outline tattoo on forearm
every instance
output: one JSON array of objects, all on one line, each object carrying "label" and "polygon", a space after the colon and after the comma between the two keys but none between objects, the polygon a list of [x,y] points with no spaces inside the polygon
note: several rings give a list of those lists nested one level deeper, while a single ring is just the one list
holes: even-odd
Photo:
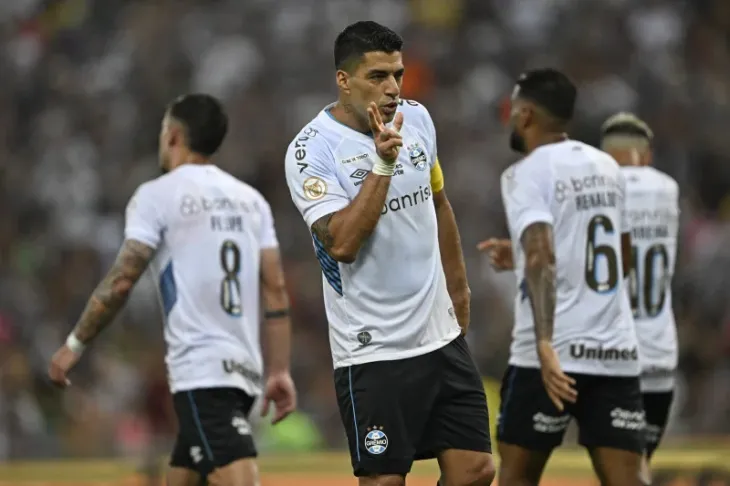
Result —
[{"label": "tattoo on forearm", "polygon": [[334,238],[330,232],[329,227],[329,223],[333,215],[334,214],[329,214],[317,220],[312,226],[312,231],[318,240],[323,246],[326,251],[330,250],[334,244]]},{"label": "tattoo on forearm", "polygon": [[74,333],[80,341],[87,342],[92,339],[111,322],[127,300],[132,289],[147,267],[154,254],[154,250],[139,242],[127,240],[122,247],[112,267],[94,291],[74,329]]},{"label": "tattoo on forearm", "polygon": [[554,324],[556,299],[556,267],[553,243],[553,236],[552,227],[545,223],[536,223],[529,226],[523,233],[521,241],[526,256],[525,277],[526,285],[532,308],[535,326],[535,333],[538,340],[552,340]]}]

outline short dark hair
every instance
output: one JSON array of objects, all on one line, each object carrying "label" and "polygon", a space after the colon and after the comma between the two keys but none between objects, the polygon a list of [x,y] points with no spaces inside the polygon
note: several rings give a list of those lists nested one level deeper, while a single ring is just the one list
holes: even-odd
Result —
[{"label": "short dark hair", "polygon": [[336,69],[347,69],[353,66],[346,66],[355,59],[359,60],[365,53],[379,51],[389,53],[402,51],[403,39],[394,31],[374,21],[359,21],[348,26],[336,37],[334,49],[334,60]]},{"label": "short dark hair", "polygon": [[526,72],[517,79],[517,97],[529,100],[537,104],[546,110],[553,116],[563,122],[570,121],[573,115],[577,96],[577,88],[565,74],[552,68],[543,68]]},{"label": "short dark hair", "polygon": [[205,156],[211,156],[217,152],[227,134],[228,126],[228,118],[222,105],[215,97],[205,94],[195,93],[181,96],[169,104],[167,112],[170,117],[183,125],[186,133],[187,143],[190,150]]}]

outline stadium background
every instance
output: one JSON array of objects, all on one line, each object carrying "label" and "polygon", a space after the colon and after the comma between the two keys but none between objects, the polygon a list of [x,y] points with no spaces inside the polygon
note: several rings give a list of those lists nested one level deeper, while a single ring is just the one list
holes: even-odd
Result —
[{"label": "stadium background", "polygon": [[[289,198],[282,171],[285,147],[302,125],[335,96],[331,46],[338,31],[352,21],[371,18],[400,31],[406,40],[404,96],[426,103],[436,123],[447,189],[460,225],[473,295],[471,345],[490,391],[492,420],[497,406],[494,389],[506,364],[511,323],[512,277],[492,273],[474,247],[481,238],[506,235],[497,175],[513,160],[501,120],[513,78],[525,67],[552,65],[566,70],[582,89],[573,136],[595,144],[601,120],[616,110],[635,110],[655,129],[657,167],[678,179],[682,191],[681,250],[673,289],[681,342],[681,378],[665,451],[657,458],[664,466],[686,470],[720,464],[730,453],[730,298],[730,227],[730,2],[724,0],[131,0],[14,0],[0,3],[0,185],[0,459],[0,483],[79,484],[88,479],[119,485],[144,458],[164,457],[173,431],[162,359],[161,325],[152,283],[143,281],[122,317],[99,339],[74,376],[75,386],[63,395],[51,389],[44,378],[48,359],[72,326],[94,285],[112,260],[122,238],[123,207],[138,183],[156,176],[156,140],[164,103],[186,91],[205,91],[221,96],[230,111],[232,128],[218,161],[224,168],[260,189],[274,207],[294,311],[293,373],[300,392],[301,413],[278,429],[260,429],[266,484],[305,484],[306,478],[328,473],[333,482],[317,479],[316,484],[352,484],[345,455],[321,456],[314,451],[342,451],[345,443],[335,403],[318,268],[306,229]],[[559,453],[550,478],[587,478],[587,464],[580,451]],[[275,472],[299,472],[290,480],[276,481]],[[432,465],[419,468],[433,479]],[[62,462],[21,463],[29,459]]]}]

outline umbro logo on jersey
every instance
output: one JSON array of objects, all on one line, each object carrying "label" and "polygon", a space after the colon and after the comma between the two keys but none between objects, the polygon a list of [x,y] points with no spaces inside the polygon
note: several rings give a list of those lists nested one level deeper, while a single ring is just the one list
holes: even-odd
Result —
[{"label": "umbro logo on jersey", "polygon": [[350,174],[350,178],[354,180],[354,185],[357,186],[363,184],[365,179],[370,172],[369,170],[361,169],[356,169],[355,171]]}]

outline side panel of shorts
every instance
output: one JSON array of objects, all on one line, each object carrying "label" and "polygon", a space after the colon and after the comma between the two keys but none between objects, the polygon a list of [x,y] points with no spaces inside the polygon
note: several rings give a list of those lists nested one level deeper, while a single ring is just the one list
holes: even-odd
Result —
[{"label": "side panel of shorts", "polygon": [[550,451],[561,444],[567,427],[570,423],[571,417],[568,411],[560,412],[551,401],[544,387],[540,370],[538,369],[509,366],[506,371],[501,386],[501,403],[497,426],[497,440],[502,443],[519,446],[529,450]]},{"label": "side panel of shorts", "polygon": [[179,431],[169,465],[194,470],[206,475],[216,468],[223,467],[239,459],[256,457],[257,453],[251,434],[251,428],[247,418],[255,399],[240,390],[231,388],[212,388],[178,392],[173,395],[173,402],[179,425]]},{"label": "side panel of shorts", "polygon": [[424,436],[416,451],[416,459],[428,459],[436,457],[441,451],[452,449],[467,450],[491,453],[491,444],[487,403],[481,376],[474,362],[465,339],[461,336],[437,352],[442,357],[441,370],[441,389],[428,420]]},{"label": "side panel of shorts", "polygon": [[373,362],[336,369],[334,373],[336,394],[342,420],[347,435],[354,473],[357,476],[396,474],[405,475],[410,471],[416,451],[416,446],[422,437],[440,386],[438,363],[433,352],[422,356],[400,360]]},{"label": "side panel of shorts", "polygon": [[579,375],[579,391],[578,400],[574,408],[574,414],[579,426],[579,443],[588,448],[604,447],[625,450],[643,454],[644,446],[644,413],[638,377],[619,377],[584,375]]},{"label": "side panel of shorts", "polygon": [[674,391],[666,391],[664,392],[646,392],[642,394],[642,398],[645,414],[646,427],[645,431],[646,451],[648,457],[651,458],[658,446],[663,436],[668,420],[674,395]]}]

